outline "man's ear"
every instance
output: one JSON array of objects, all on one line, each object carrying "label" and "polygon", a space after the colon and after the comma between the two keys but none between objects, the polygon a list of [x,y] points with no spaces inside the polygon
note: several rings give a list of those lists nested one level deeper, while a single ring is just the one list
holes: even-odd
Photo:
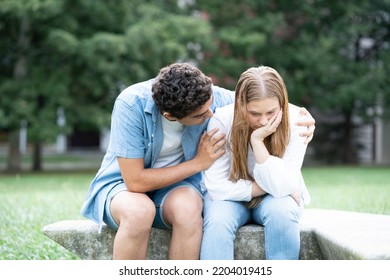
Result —
[{"label": "man's ear", "polygon": [[170,121],[175,121],[178,119],[174,117],[170,114],[171,113],[166,112],[165,113],[164,111],[163,116]]}]

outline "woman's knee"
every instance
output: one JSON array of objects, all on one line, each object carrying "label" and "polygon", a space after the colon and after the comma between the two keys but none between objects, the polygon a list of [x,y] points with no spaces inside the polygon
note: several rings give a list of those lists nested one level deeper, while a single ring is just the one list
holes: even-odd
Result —
[{"label": "woman's knee", "polygon": [[266,197],[268,198],[262,201],[261,209],[265,222],[270,219],[285,220],[296,222],[298,222],[300,217],[300,207],[293,198],[289,196],[281,198],[275,198],[271,196]]},{"label": "woman's knee", "polygon": [[245,207],[233,202],[227,201],[206,201],[203,216],[204,214],[204,231],[211,231],[215,233],[222,234],[227,232],[230,233],[235,234],[239,227],[247,222],[249,216],[248,211]]}]

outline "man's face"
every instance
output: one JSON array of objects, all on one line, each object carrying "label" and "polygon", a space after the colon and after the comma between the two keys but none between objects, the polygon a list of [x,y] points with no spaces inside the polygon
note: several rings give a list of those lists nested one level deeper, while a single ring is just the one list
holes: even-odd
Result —
[{"label": "man's face", "polygon": [[200,109],[190,114],[190,115],[180,119],[177,119],[177,121],[184,125],[188,126],[197,125],[203,124],[207,119],[212,117],[213,116],[213,112],[211,111],[210,107],[212,103],[212,96]]}]

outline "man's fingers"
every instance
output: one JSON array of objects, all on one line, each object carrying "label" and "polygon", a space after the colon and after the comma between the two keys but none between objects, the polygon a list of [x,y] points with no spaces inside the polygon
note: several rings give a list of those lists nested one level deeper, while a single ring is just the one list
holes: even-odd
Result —
[{"label": "man's fingers", "polygon": [[223,149],[217,149],[219,150],[215,151],[214,156],[215,159],[217,159],[222,156],[225,152],[225,150]]},{"label": "man's fingers", "polygon": [[295,200],[298,205],[300,205],[300,197],[298,193],[293,193],[289,195]]},{"label": "man's fingers", "polygon": [[224,152],[223,148],[226,142],[226,138],[223,136],[217,135],[217,136],[213,138],[207,143],[209,152],[211,153],[212,157],[217,156],[216,158],[219,158]]},{"label": "man's fingers", "polygon": [[219,128],[215,128],[211,130],[210,131],[205,133],[205,139],[206,137],[208,141],[209,140],[217,133],[218,129]]},{"label": "man's fingers", "polygon": [[307,109],[303,107],[301,107],[299,111],[299,115],[302,116],[296,123],[296,125],[301,126],[305,126],[309,127],[310,126],[315,125],[315,120]]},{"label": "man's fingers", "polygon": [[222,146],[225,142],[225,134],[222,133],[218,134],[217,135],[218,129],[216,128],[207,133],[205,137],[205,141],[211,144],[211,145],[215,145],[216,144],[221,142],[219,141],[223,141]]},{"label": "man's fingers", "polygon": [[308,126],[307,130],[300,132],[300,136],[308,136],[313,134],[315,129],[315,126],[313,125],[309,126]]},{"label": "man's fingers", "polygon": [[306,137],[306,139],[304,143],[307,144],[312,140],[314,135],[315,125],[310,125],[312,126],[309,126],[307,130],[302,132],[301,131],[299,135],[303,137]]},{"label": "man's fingers", "polygon": [[295,125],[300,126],[307,126],[307,127],[315,125],[315,120],[312,118],[308,118],[304,119],[301,119],[296,122]]},{"label": "man's fingers", "polygon": [[220,130],[218,128],[214,128],[208,132],[203,134],[201,139],[200,140],[203,147],[203,150],[209,154],[209,156],[215,159],[219,158],[225,152],[223,148],[226,143],[226,139],[225,134],[221,133],[216,133]]},{"label": "man's fingers", "polygon": [[305,142],[305,144],[308,144],[313,138],[313,134],[307,138]]},{"label": "man's fingers", "polygon": [[299,112],[300,115],[303,115],[307,113],[308,112],[306,108],[304,107],[300,107]]},{"label": "man's fingers", "polygon": [[205,140],[209,141],[213,139],[219,139],[224,137],[224,134],[221,133],[219,134],[216,133],[220,130],[217,128],[215,128],[206,133],[205,138]]}]

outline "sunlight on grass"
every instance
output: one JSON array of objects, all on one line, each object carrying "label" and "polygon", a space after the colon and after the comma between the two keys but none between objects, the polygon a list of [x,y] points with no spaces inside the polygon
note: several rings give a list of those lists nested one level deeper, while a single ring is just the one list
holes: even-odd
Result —
[{"label": "sunlight on grass", "polygon": [[[88,186],[96,172],[61,172],[45,172],[40,174],[27,174],[12,176],[0,175],[0,259],[16,260],[75,259],[78,258],[44,235],[41,230],[43,226],[60,220],[75,219],[83,219],[79,212],[87,191]],[[383,214],[390,215],[390,167],[304,167],[303,173],[307,186],[312,197],[312,202],[306,208],[320,208]]]},{"label": "sunlight on grass", "polygon": [[390,168],[386,167],[334,167],[312,168],[303,168],[303,173],[306,184],[313,200],[307,208],[322,208],[382,214],[390,215]]},{"label": "sunlight on grass", "polygon": [[0,234],[1,238],[0,245],[0,259],[11,259],[15,260],[22,259],[77,259],[77,257],[70,253],[62,247],[42,234],[41,230],[43,226],[60,220],[69,219],[82,219],[83,217],[79,214],[80,208],[86,193],[86,190],[93,174],[48,174],[42,175],[2,176],[0,183],[0,198],[2,202],[0,208]]}]

